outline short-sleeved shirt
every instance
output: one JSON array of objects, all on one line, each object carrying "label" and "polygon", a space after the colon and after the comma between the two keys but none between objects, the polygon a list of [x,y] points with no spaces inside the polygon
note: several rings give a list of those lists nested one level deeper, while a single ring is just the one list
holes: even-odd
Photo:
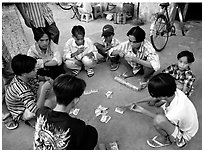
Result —
[{"label": "short-sleeved shirt", "polygon": [[[111,53],[116,50],[119,51],[119,55],[122,57],[128,56],[129,57],[136,57],[141,60],[148,61],[149,61],[155,71],[159,70],[160,68],[160,63],[158,54],[156,53],[154,48],[152,46],[150,42],[146,40],[144,40],[141,45],[139,49],[136,53],[133,52],[132,47],[129,42],[129,41],[124,42],[117,46],[109,50],[109,54],[111,57]],[[135,62],[129,61],[128,62],[133,68],[133,72],[135,75],[137,71],[138,72],[142,65]]]},{"label": "short-sleeved shirt", "polygon": [[45,20],[47,21],[50,26],[51,24],[55,22],[54,21],[52,10],[47,6],[47,3],[23,3],[22,5],[24,10],[29,18],[34,22],[34,27],[36,28],[41,27],[45,27],[46,25]]},{"label": "short-sleeved shirt", "polygon": [[199,126],[197,112],[193,104],[189,99],[181,90],[177,89],[175,93],[175,96],[168,107],[164,107],[166,106],[166,104],[162,105],[165,115],[170,122],[179,127],[180,130],[183,131],[183,137],[188,141],[197,133]]},{"label": "short-sleeved shirt", "polygon": [[50,59],[55,61],[59,64],[57,65],[61,65],[62,61],[62,56],[60,52],[58,50],[58,45],[57,45],[52,41],[50,41],[50,45],[48,45],[48,47],[45,53],[42,52],[37,43],[37,42],[30,47],[27,53],[27,55],[32,57],[36,59],[37,61],[36,67],[38,68],[42,68],[44,67],[44,63],[43,59],[47,58],[51,58]]},{"label": "short-sleeved shirt", "polygon": [[[118,46],[120,43],[121,42],[117,39],[116,38],[112,38],[110,45],[111,48]],[[107,42],[106,43],[104,37],[102,37],[102,41],[104,46],[106,47],[104,48],[108,47],[109,43],[108,45]]]},{"label": "short-sleeved shirt", "polygon": [[[81,120],[76,118],[70,117],[68,113],[51,110],[50,108],[46,107],[42,107],[37,110],[37,120],[35,128],[34,139],[34,149],[39,150],[43,150],[41,149],[48,150],[61,150],[65,149],[74,150],[83,150],[87,149],[86,140],[94,140],[92,139],[88,138],[87,134],[89,134],[89,132],[87,132],[87,126],[84,121]],[[95,143],[98,141],[94,141]]]},{"label": "short-sleeved shirt", "polygon": [[[78,46],[76,43],[74,38],[70,38],[66,43],[64,49],[63,60],[65,61],[67,59],[71,59],[71,54],[77,52],[77,50],[82,46]],[[75,55],[75,59],[80,60],[87,54],[93,52],[95,59],[97,58],[97,52],[96,48],[91,40],[91,39],[85,37],[84,40],[84,45],[83,45],[85,48],[84,52],[83,52],[80,54],[76,56]]]},{"label": "short-sleeved shirt", "polygon": [[195,80],[195,77],[193,73],[190,68],[189,66],[187,69],[181,71],[178,66],[178,64],[174,64],[169,66],[161,72],[166,73],[167,73],[174,77],[175,79],[176,80],[187,87],[187,88],[191,89]]},{"label": "short-sleeved shirt", "polygon": [[[23,114],[25,109],[29,109],[31,111],[29,112],[35,113],[37,109],[36,102],[37,91],[39,84],[37,78],[34,80],[33,78],[31,84],[30,82],[26,83],[20,79],[16,76],[15,76],[9,85],[6,91],[5,99],[7,107],[10,113],[11,113],[14,120],[19,120],[19,119],[22,115]],[[35,84],[32,82],[36,82]]]}]

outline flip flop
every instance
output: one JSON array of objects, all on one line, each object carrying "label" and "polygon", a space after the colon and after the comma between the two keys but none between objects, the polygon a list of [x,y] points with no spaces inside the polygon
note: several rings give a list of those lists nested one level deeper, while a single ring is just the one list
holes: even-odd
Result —
[{"label": "flip flop", "polygon": [[153,139],[147,140],[147,144],[151,147],[156,148],[164,147],[170,145],[170,143],[162,143],[157,140],[157,137],[159,136],[154,136],[156,137],[151,138]]},{"label": "flip flop", "polygon": [[92,77],[94,74],[94,70],[91,68],[87,70],[87,75],[88,77]]},{"label": "flip flop", "polygon": [[148,83],[149,82],[140,82],[142,81],[139,82],[140,86],[139,91],[140,91],[146,88]]},{"label": "flip flop", "polygon": [[5,127],[10,130],[12,130],[16,129],[19,125],[20,124],[16,121],[12,120],[8,121],[3,123],[5,123]]}]

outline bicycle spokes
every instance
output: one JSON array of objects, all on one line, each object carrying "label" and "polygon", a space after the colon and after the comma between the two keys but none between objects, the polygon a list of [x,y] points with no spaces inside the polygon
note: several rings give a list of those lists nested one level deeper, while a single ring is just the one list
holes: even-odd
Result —
[{"label": "bicycle spokes", "polygon": [[169,31],[167,22],[165,16],[161,15],[159,15],[155,21],[153,25],[151,25],[151,28],[153,28],[152,32],[151,30],[151,34],[150,36],[152,44],[156,51],[160,51],[166,46],[168,39],[169,35]]}]

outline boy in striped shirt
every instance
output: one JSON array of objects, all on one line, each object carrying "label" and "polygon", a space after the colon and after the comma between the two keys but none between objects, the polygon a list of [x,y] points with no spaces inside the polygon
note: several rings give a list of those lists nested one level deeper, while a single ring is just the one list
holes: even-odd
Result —
[{"label": "boy in striped shirt", "polygon": [[[49,81],[45,82],[40,88],[39,82],[36,77],[36,71],[35,67],[37,62],[33,57],[30,57],[26,55],[18,54],[12,60],[12,61],[11,65],[15,75],[8,87],[6,91],[5,99],[7,107],[12,117],[12,119],[6,122],[5,121],[5,126],[9,129],[13,129],[18,128],[13,126],[18,126],[19,119],[28,120],[34,117],[37,109],[42,106],[44,105],[46,96],[48,90],[51,89],[51,85]],[[47,102],[50,100],[46,101]]]}]

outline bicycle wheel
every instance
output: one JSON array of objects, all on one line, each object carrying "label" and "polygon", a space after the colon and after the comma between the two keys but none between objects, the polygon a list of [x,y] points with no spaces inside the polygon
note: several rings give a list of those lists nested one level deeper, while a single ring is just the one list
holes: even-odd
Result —
[{"label": "bicycle wheel", "polygon": [[168,25],[166,17],[162,14],[159,14],[156,18],[156,20],[151,24],[150,31],[150,36],[151,42],[155,50],[159,52],[163,50],[165,47],[168,41],[169,34]]},{"label": "bicycle wheel", "polygon": [[63,2],[59,2],[58,5],[64,10],[69,10],[73,7],[73,3],[69,2],[67,3]]}]

